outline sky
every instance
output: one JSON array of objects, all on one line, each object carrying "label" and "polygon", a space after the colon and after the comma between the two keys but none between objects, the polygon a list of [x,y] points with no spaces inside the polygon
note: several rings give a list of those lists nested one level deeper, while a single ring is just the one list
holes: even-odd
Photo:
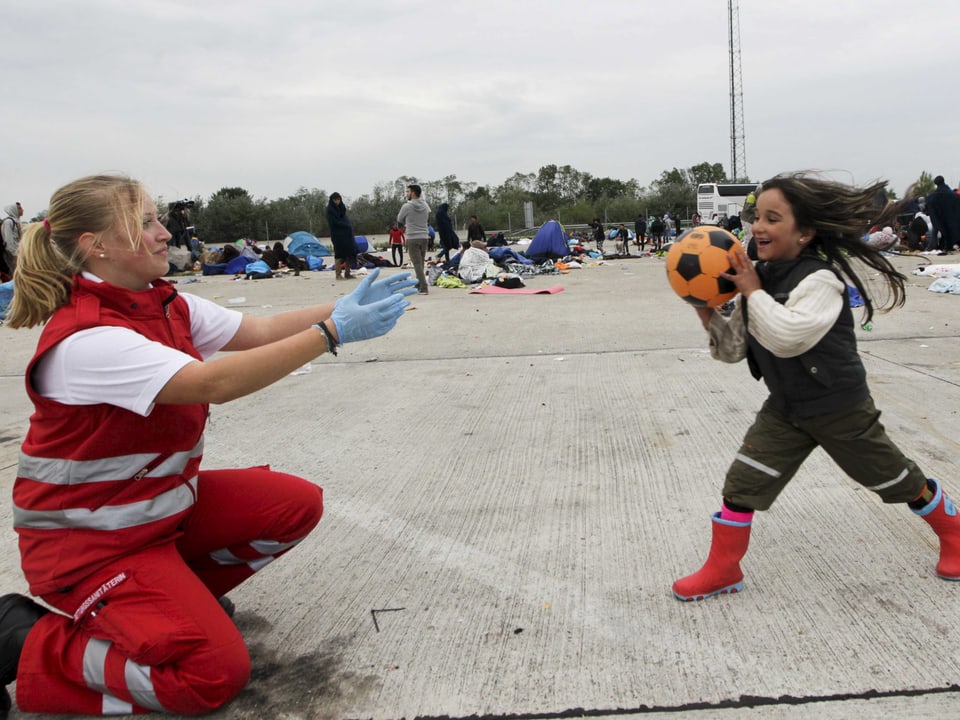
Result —
[{"label": "sky", "polygon": [[[143,181],[153,195],[168,200],[209,196],[224,187],[243,187],[255,198],[280,199],[304,187],[340,192],[349,201],[403,175],[431,181],[455,174],[460,181],[497,186],[516,172],[533,173],[546,164],[569,165],[583,172],[649,185],[666,170],[716,162],[731,170],[728,14],[725,0],[450,0],[411,2],[392,0],[37,0],[0,0],[3,29],[0,56],[5,88],[0,116],[0,207],[20,200],[28,218],[46,208],[52,191],[73,179],[97,172],[123,172]],[[960,182],[959,1],[944,0],[910,3],[899,0],[744,0],[738,1],[746,173],[756,181],[783,171],[817,169],[858,185],[885,178],[899,195],[924,172],[944,175],[953,188]]]}]

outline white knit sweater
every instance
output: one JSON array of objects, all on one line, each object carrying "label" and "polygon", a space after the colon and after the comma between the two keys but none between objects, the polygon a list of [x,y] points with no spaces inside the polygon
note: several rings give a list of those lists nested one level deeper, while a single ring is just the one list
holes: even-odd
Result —
[{"label": "white knit sweater", "polygon": [[[756,290],[749,297],[749,330],[756,340],[777,357],[795,357],[813,348],[826,334],[835,323],[843,306],[844,283],[831,270],[823,269],[808,275],[793,290],[785,303],[781,304],[764,290]],[[712,316],[708,330],[712,358],[732,363],[745,359],[747,350],[747,335],[743,317],[743,303],[738,301],[738,305],[728,321],[718,312]]]}]

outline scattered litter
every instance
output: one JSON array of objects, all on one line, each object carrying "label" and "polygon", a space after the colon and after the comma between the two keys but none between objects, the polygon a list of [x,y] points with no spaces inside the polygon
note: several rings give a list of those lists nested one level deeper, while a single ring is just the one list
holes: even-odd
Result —
[{"label": "scattered litter", "polygon": [[296,376],[298,375],[309,374],[312,372],[312,364],[309,362],[297,369],[292,372],[291,375]]},{"label": "scattered litter", "polygon": [[234,297],[227,300],[227,303],[231,305],[240,305],[246,303],[246,298],[242,296],[237,296],[239,297]]},{"label": "scattered litter", "polygon": [[960,277],[938,277],[928,286],[928,291],[938,293],[944,293],[960,295]]},{"label": "scattered litter", "polygon": [[960,264],[930,264],[921,266],[914,270],[912,274],[920,276],[937,277],[954,277],[960,274]]}]

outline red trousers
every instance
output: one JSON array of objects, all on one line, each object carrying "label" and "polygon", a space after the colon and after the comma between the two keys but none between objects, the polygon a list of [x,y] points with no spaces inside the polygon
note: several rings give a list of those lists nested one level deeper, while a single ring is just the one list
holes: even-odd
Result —
[{"label": "red trousers", "polygon": [[21,655],[16,685],[17,703],[22,712],[86,714],[126,714],[154,710],[186,715],[205,713],[224,705],[244,688],[250,673],[250,658],[239,631],[216,600],[304,538],[319,522],[322,512],[322,489],[302,479],[260,467],[238,470],[200,471],[196,503],[183,521],[183,535],[174,542],[133,551],[66,592],[46,596],[42,599],[67,615],[51,613],[43,617],[29,633]]}]

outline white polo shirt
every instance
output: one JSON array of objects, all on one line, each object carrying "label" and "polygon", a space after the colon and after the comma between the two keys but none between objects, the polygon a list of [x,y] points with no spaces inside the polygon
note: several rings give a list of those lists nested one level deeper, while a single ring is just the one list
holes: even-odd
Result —
[{"label": "white polo shirt", "polygon": [[[173,348],[150,340],[128,328],[102,326],[74,333],[56,345],[37,364],[34,374],[34,384],[40,395],[67,405],[111,404],[147,417],[152,412],[157,394],[176,373],[196,358]],[[180,293],[189,306],[191,336],[194,345],[204,360],[215,354],[233,338],[239,328],[244,314],[190,294]],[[95,275],[83,273],[88,280],[101,281]]]}]

